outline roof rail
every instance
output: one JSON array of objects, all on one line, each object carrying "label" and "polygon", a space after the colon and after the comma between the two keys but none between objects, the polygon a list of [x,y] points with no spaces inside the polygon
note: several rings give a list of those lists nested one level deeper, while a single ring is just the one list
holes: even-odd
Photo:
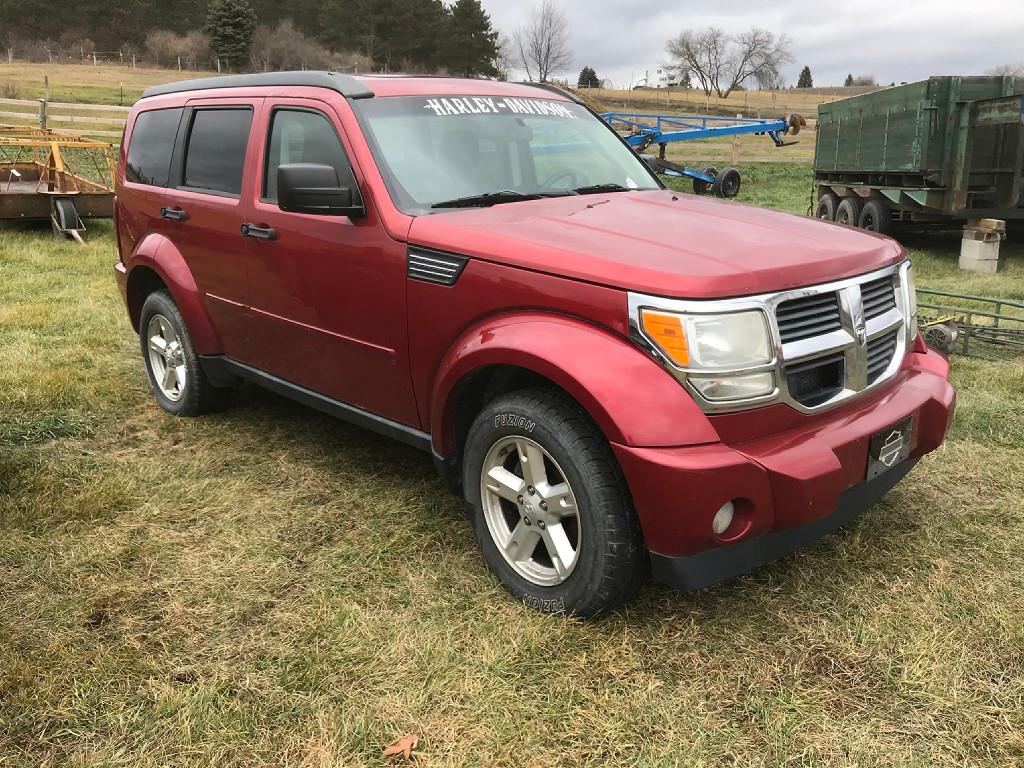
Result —
[{"label": "roof rail", "polygon": [[567,89],[548,83],[525,81],[519,81],[519,84],[543,89],[563,96],[579,104],[586,106],[582,99],[578,95]]},{"label": "roof rail", "polygon": [[349,75],[323,71],[288,71],[276,72],[221,76],[180,81],[149,87],[143,93],[141,98],[198,90],[246,87],[276,86],[319,87],[332,90],[347,98],[354,99],[372,98],[374,94],[363,82]]}]

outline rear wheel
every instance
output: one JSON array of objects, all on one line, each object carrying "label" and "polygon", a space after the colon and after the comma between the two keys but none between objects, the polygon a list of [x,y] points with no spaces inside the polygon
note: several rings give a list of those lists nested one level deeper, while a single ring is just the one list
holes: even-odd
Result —
[{"label": "rear wheel", "polygon": [[855,196],[847,196],[841,200],[836,210],[835,220],[837,223],[854,227],[858,226],[861,209],[861,203],[859,198]]},{"label": "rear wheel", "polygon": [[892,232],[892,221],[891,212],[887,204],[881,200],[872,199],[865,204],[860,214],[858,225],[863,229],[887,235]]},{"label": "rear wheel", "polygon": [[734,168],[727,168],[717,175],[712,190],[715,195],[724,198],[734,198],[738,194],[741,184],[741,176],[739,171]]},{"label": "rear wheel", "polygon": [[816,217],[823,220],[832,221],[836,221],[836,213],[840,202],[838,197],[835,193],[825,190],[819,198],[815,213]]},{"label": "rear wheel", "polygon": [[632,596],[646,572],[646,552],[625,485],[607,442],[579,406],[559,393],[536,389],[510,393],[488,404],[473,422],[465,447],[464,487],[475,534],[488,565],[513,595],[540,611],[594,616],[619,606]]},{"label": "rear wheel", "polygon": [[150,294],[143,305],[140,318],[140,343],[146,371],[157,403],[167,412],[181,416],[197,415],[215,410],[223,403],[225,390],[216,388],[210,383],[201,367],[183,318],[173,300],[167,292],[161,290]]},{"label": "rear wheel", "polygon": [[[713,184],[700,179],[694,178],[692,181],[694,194],[701,195],[706,194]],[[713,178],[717,177],[717,169],[712,166],[707,166],[700,171],[705,175]]]}]

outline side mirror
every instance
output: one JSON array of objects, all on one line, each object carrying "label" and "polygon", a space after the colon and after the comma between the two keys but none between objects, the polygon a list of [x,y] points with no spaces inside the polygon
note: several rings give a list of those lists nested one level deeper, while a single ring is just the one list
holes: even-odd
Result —
[{"label": "side mirror", "polygon": [[350,188],[340,186],[336,170],[330,165],[297,163],[280,165],[277,171],[277,187],[278,205],[281,210],[289,212],[336,216],[358,217],[365,215],[365,208]]}]

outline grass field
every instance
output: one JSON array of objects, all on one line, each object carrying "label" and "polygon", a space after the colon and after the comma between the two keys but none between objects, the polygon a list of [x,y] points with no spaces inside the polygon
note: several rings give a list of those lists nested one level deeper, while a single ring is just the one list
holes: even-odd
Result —
[{"label": "grass field", "polygon": [[[956,357],[953,368],[960,403],[950,439],[885,500],[839,536],[738,581],[691,595],[648,584],[629,609],[592,624],[539,615],[510,599],[482,564],[458,500],[445,494],[428,457],[255,389],[241,390],[224,413],[205,419],[173,419],[157,409],[145,386],[138,352],[109,269],[115,257],[110,224],[91,224],[86,248],[54,243],[46,233],[0,231],[0,766],[376,766],[383,747],[404,733],[418,733],[417,766],[560,766],[1016,766],[1024,762],[1024,364]],[[1003,274],[965,278],[955,267],[957,240],[931,236],[911,243],[919,283],[1024,298],[1024,247],[1008,243]],[[809,182],[806,166],[745,166],[745,200],[799,212],[806,207]]]}]

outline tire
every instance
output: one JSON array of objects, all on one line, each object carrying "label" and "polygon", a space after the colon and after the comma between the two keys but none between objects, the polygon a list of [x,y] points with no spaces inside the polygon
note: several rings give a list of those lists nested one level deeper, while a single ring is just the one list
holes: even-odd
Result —
[{"label": "tire", "polygon": [[859,228],[886,235],[891,234],[893,228],[890,207],[880,199],[870,199],[862,208],[858,221]]},{"label": "tire", "polygon": [[835,221],[837,209],[840,201],[837,195],[830,191],[824,191],[819,198],[815,214],[816,218],[829,221]]},{"label": "tire", "polygon": [[861,203],[859,198],[855,196],[846,196],[840,202],[836,210],[835,222],[837,223],[857,227],[861,211]]},{"label": "tire", "polygon": [[[193,416],[217,410],[224,402],[226,391],[215,387],[210,383],[201,366],[182,316],[173,300],[165,290],[152,292],[146,299],[140,315],[139,334],[143,361],[152,391],[159,406],[167,412],[177,416]],[[163,339],[162,350],[160,341],[155,341],[154,337]]]},{"label": "tire", "polygon": [[741,176],[739,171],[734,168],[726,168],[721,173],[716,176],[715,182],[712,188],[712,192],[719,197],[729,199],[736,197],[740,190],[741,184]]},{"label": "tire", "polygon": [[[539,388],[505,394],[485,406],[470,428],[464,454],[463,478],[467,507],[478,543],[489,567],[514,597],[542,612],[592,617],[612,610],[631,598],[647,573],[648,557],[623,477],[606,440],[584,411],[575,403],[559,393]],[[530,456],[544,471],[530,470]],[[501,474],[506,482],[495,482],[493,473]],[[522,558],[515,555],[528,549],[530,554]],[[561,515],[556,508],[556,499],[562,505]],[[552,554],[559,552],[567,554],[562,559]],[[549,488],[561,489],[561,493],[550,493]]]},{"label": "tire", "polygon": [[[712,185],[700,179],[694,178],[692,181],[694,194],[700,195],[707,194]],[[702,173],[709,176],[717,177],[717,169],[712,166],[708,166],[702,169]]]}]

